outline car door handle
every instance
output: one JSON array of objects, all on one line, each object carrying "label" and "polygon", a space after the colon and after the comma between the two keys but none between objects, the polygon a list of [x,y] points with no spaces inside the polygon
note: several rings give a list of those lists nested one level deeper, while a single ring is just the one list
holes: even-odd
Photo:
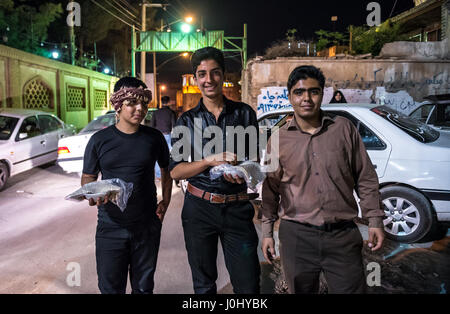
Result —
[{"label": "car door handle", "polygon": [[47,141],[43,140],[39,142],[42,144],[45,144],[46,142]]}]

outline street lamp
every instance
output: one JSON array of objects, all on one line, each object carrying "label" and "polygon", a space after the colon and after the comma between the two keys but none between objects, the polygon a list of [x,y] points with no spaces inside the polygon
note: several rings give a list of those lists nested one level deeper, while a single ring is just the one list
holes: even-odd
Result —
[{"label": "street lamp", "polygon": [[55,59],[59,59],[60,54],[59,53],[57,50],[53,50],[51,53],[52,58]]},{"label": "street lamp", "polygon": [[181,31],[184,33],[190,33],[192,28],[191,25],[187,24],[188,23],[183,23],[181,26]]},{"label": "street lamp", "polygon": [[173,57],[168,59],[163,62],[158,66],[157,65],[157,70],[160,70],[163,66],[169,62],[178,58],[183,57],[185,58],[189,56],[189,53],[188,52],[184,52],[182,53],[177,55]]},{"label": "street lamp", "polygon": [[162,102],[161,100],[162,96],[162,92],[166,90],[166,86],[164,85],[160,85],[159,98],[159,108],[162,108]]}]

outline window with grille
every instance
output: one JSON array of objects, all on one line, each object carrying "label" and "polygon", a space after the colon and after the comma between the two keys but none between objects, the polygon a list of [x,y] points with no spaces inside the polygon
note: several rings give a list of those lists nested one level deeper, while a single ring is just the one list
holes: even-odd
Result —
[{"label": "window with grille", "polygon": [[94,106],[95,110],[99,110],[106,109],[107,107],[107,92],[104,90],[100,90],[96,89],[94,92]]},{"label": "window with grille", "polygon": [[86,106],[85,95],[85,88],[81,87],[69,86],[67,86],[67,111],[80,111],[85,110]]},{"label": "window with grille", "polygon": [[24,88],[24,108],[29,109],[46,110],[53,111],[54,107],[53,98],[53,93],[51,89],[40,79],[36,78],[27,83]]}]

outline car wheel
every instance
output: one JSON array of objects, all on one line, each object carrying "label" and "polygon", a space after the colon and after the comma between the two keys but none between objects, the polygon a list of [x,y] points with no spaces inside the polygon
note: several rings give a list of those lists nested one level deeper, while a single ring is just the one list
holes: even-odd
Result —
[{"label": "car wheel", "polygon": [[9,176],[9,173],[8,168],[5,164],[0,162],[0,191],[5,187],[7,180]]},{"label": "car wheel", "polygon": [[380,190],[383,205],[385,214],[384,222],[384,227],[387,237],[398,242],[408,242],[406,243],[416,242],[423,238],[429,231],[435,221],[431,205],[427,198],[419,192],[409,188],[401,186],[388,186]]}]

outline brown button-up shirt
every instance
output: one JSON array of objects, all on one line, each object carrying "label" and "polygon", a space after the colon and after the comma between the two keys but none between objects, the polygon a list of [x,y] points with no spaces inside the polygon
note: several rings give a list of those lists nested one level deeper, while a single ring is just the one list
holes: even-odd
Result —
[{"label": "brown button-up shirt", "polygon": [[[353,193],[355,189],[359,194],[362,216],[369,219],[369,227],[383,227],[382,218],[385,214],[381,209],[378,178],[357,130],[348,119],[338,116],[332,118],[322,111],[322,123],[318,131],[312,135],[302,131],[294,118],[279,129],[279,166],[276,171],[268,173],[262,188],[262,229],[264,237],[272,237],[273,225],[278,218],[317,225],[355,219],[358,214],[358,207]],[[267,146],[268,154],[271,150],[272,137]]]}]

